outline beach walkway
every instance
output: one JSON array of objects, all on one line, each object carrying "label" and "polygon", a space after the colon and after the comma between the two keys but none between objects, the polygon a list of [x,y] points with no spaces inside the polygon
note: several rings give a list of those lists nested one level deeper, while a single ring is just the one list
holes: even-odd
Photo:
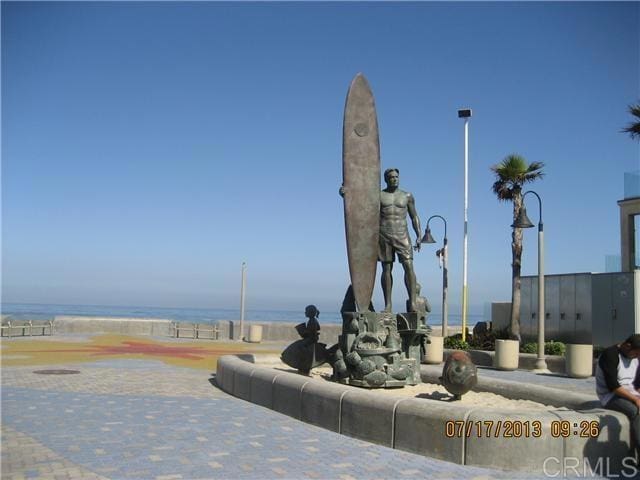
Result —
[{"label": "beach walkway", "polygon": [[360,441],[297,421],[289,417],[227,395],[215,386],[215,360],[219,354],[257,350],[276,352],[280,346],[141,338],[116,336],[70,337],[60,336],[37,340],[17,339],[2,342],[2,478],[7,480],[30,479],[240,479],[372,479],[457,478],[461,479],[534,478],[525,474],[457,465]]}]

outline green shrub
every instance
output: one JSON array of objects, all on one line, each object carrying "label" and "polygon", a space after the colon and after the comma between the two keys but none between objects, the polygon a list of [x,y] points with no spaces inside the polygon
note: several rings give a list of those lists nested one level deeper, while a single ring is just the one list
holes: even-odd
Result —
[{"label": "green shrub", "polygon": [[509,339],[508,330],[506,328],[502,329],[489,331],[484,334],[480,336],[472,335],[469,340],[469,344],[471,348],[477,349],[485,351],[495,351],[495,345],[496,339]]},{"label": "green shrub", "polygon": [[462,337],[461,333],[456,333],[458,334],[451,335],[444,338],[443,342],[445,347],[447,346],[447,342],[452,342],[459,341],[463,338]]},{"label": "green shrub", "polygon": [[508,327],[504,327],[504,328],[496,330],[495,331],[495,339],[510,339],[511,337],[510,338]]},{"label": "green shrub", "polygon": [[452,336],[446,337],[443,342],[444,348],[449,349],[458,350],[462,350],[466,351],[470,349],[470,346],[468,342],[461,339],[461,334],[457,334]]},{"label": "green shrub", "polygon": [[470,347],[475,349],[486,350],[494,350],[495,340],[495,336],[492,332],[488,332],[482,336],[472,335],[468,338],[468,342]]},{"label": "green shrub", "polygon": [[[566,348],[565,344],[561,342],[551,341],[545,343],[545,355],[557,355],[561,356],[565,354]],[[538,346],[537,342],[529,342],[520,345],[520,352],[523,353],[536,354],[538,350]]]},{"label": "green shrub", "polygon": [[520,352],[522,353],[526,353],[533,354],[537,353],[537,349],[538,347],[537,342],[527,342],[529,343],[521,344],[520,347]]},{"label": "green shrub", "polygon": [[565,354],[566,349],[566,345],[562,342],[550,341],[545,343],[545,355],[557,355],[561,356]]}]

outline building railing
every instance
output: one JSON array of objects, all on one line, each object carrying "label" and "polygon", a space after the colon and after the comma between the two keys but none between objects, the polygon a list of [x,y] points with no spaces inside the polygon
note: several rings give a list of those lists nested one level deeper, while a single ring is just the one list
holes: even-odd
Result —
[{"label": "building railing", "polygon": [[640,197],[640,170],[636,170],[634,171],[629,171],[624,173],[624,198],[627,199]]}]

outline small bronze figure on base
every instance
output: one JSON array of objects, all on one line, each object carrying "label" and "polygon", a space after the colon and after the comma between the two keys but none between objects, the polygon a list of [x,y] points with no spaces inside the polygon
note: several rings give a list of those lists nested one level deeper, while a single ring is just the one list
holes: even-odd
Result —
[{"label": "small bronze figure on base", "polygon": [[308,375],[311,369],[321,365],[327,361],[326,343],[319,343],[320,325],[318,319],[319,311],[315,305],[308,305],[305,309],[305,315],[309,320],[299,324],[295,327],[298,333],[302,338],[288,346],[283,352],[281,356],[281,360],[288,365],[298,370],[302,373]]}]

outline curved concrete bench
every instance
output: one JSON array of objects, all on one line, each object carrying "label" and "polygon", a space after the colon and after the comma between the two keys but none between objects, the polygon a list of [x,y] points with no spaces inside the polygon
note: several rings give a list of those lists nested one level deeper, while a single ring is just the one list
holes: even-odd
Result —
[{"label": "curved concrete bench", "polygon": [[[592,469],[606,461],[608,472],[621,472],[626,466],[623,461],[629,451],[630,439],[628,419],[622,414],[602,409],[594,409],[578,411],[562,408],[550,411],[514,410],[475,407],[440,402],[435,400],[375,395],[375,391],[371,391],[316,379],[263,366],[259,355],[228,355],[218,358],[216,382],[222,390],[244,400],[266,407],[308,423],[359,439],[459,464],[546,473],[555,476],[565,474],[565,467],[582,469],[586,461]],[[537,438],[525,435],[508,437],[504,428],[495,432],[499,421],[503,426],[505,421],[516,422],[523,426],[538,420],[542,426],[541,436]],[[572,433],[575,429],[579,435],[582,421],[599,421],[600,435],[596,438],[583,438]],[[566,420],[571,427],[571,435],[565,438],[552,435],[551,424]],[[462,422],[462,432],[447,436],[445,430],[447,422]],[[493,422],[493,431],[487,437],[485,422]],[[273,364],[273,357],[263,359]],[[476,434],[479,423],[482,435]]]},{"label": "curved concrete bench", "polygon": [[[473,391],[494,393],[515,400],[528,400],[558,407],[564,407],[576,410],[600,409],[600,403],[596,395],[591,395],[538,385],[495,378],[483,377],[479,375],[477,384]],[[423,382],[428,383],[439,384],[439,378],[442,374],[442,366],[430,365],[421,365],[421,378]]]}]

